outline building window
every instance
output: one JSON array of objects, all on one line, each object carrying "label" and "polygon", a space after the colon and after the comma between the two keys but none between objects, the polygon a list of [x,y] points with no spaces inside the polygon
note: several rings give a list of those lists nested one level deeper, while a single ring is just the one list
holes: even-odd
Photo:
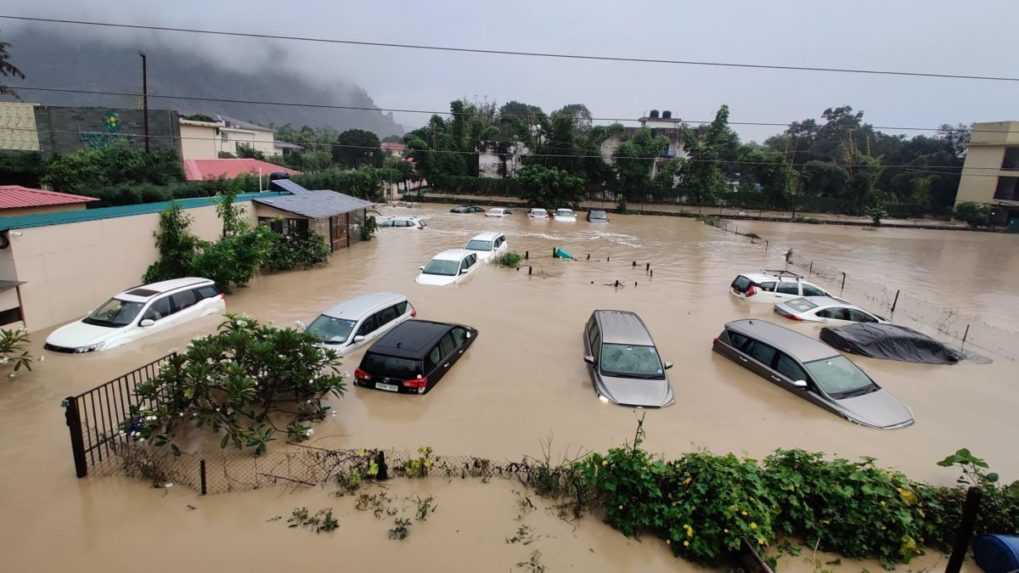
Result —
[{"label": "building window", "polygon": [[22,321],[23,319],[22,311],[20,307],[16,307],[4,311],[0,311],[0,326]]},{"label": "building window", "polygon": [[1004,170],[1014,170],[1019,169],[1019,147],[1006,147],[1004,157],[1001,168]]},{"label": "building window", "polygon": [[1019,201],[1019,193],[1017,193],[1017,183],[1019,183],[1019,177],[999,177],[994,196],[994,199],[1013,201]]}]

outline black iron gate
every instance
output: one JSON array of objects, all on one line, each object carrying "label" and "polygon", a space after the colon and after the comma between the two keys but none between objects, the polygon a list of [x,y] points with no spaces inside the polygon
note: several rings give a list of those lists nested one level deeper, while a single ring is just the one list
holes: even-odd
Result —
[{"label": "black iron gate", "polygon": [[122,431],[129,420],[133,406],[152,407],[157,404],[148,403],[137,396],[135,390],[138,385],[156,377],[162,368],[176,353],[172,353],[76,396],[69,396],[64,401],[66,421],[69,429],[72,453],[77,477],[81,478],[87,475],[90,468],[109,460],[116,451],[117,447],[127,441],[128,436]]}]

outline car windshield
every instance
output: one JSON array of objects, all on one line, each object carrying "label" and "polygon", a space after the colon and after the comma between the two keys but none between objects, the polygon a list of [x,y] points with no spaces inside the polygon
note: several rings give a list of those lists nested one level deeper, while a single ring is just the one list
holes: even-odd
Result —
[{"label": "car windshield", "polygon": [[460,261],[454,260],[432,259],[421,272],[425,274],[447,276],[455,276],[459,269]]},{"label": "car windshield", "polygon": [[834,357],[810,362],[803,364],[813,380],[822,390],[833,398],[840,399],[861,395],[874,391],[877,387],[862,370],[842,355]]},{"label": "car windshield", "polygon": [[368,352],[365,356],[360,367],[373,376],[380,376],[404,379],[409,379],[414,378],[421,373],[419,367],[418,360],[396,357]]},{"label": "car windshield", "polygon": [[466,246],[466,249],[476,251],[483,251],[487,252],[492,250],[492,242],[485,240],[470,240]]},{"label": "car windshield", "polygon": [[600,360],[600,367],[603,374],[610,376],[660,379],[664,378],[664,370],[659,356],[654,346],[644,346],[606,343],[602,345]]},{"label": "car windshield", "polygon": [[356,323],[355,321],[337,318],[324,315],[320,315],[306,328],[305,332],[313,336],[320,341],[327,344],[341,344],[347,340]]},{"label": "car windshield", "polygon": [[131,323],[137,316],[145,303],[125,301],[116,298],[112,298],[97,309],[82,321],[88,324],[109,327],[122,327]]},{"label": "car windshield", "polygon": [[589,216],[590,214],[590,218],[595,219],[603,219],[607,218],[607,214],[603,211],[590,211]]},{"label": "car windshield", "polygon": [[803,312],[808,311],[817,307],[818,305],[814,304],[814,303],[803,298],[791,300],[786,302],[785,305],[799,312]]}]

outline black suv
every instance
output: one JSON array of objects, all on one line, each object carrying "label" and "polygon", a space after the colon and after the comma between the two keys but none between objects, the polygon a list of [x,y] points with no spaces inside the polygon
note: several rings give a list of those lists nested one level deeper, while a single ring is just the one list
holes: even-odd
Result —
[{"label": "black suv", "polygon": [[469,326],[420,320],[409,320],[398,325],[370,347],[355,372],[355,385],[392,392],[402,392],[423,394],[429,391],[446,373],[472,344],[477,337],[479,331]]}]

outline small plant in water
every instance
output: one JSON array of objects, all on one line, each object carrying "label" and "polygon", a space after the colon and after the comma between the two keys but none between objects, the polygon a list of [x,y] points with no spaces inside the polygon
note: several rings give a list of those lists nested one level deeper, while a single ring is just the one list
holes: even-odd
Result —
[{"label": "small plant in water", "polygon": [[[310,513],[307,507],[301,507],[293,510],[291,515],[287,520],[288,528],[306,528],[317,533],[329,532],[333,531],[339,527],[339,523],[332,514],[332,508],[322,509],[314,514]],[[278,517],[269,521],[274,521],[278,519]]]},{"label": "small plant in water", "polygon": [[434,503],[434,498],[431,496],[423,499],[419,497],[416,498],[416,509],[415,516],[418,521],[425,521],[430,513],[434,513],[437,507]]},{"label": "small plant in water", "polygon": [[530,554],[530,558],[526,561],[518,562],[516,565],[517,568],[521,568],[531,573],[543,573],[547,570],[545,566],[541,561],[541,552],[536,550]]},{"label": "small plant in water", "polygon": [[513,251],[509,251],[497,257],[494,262],[500,266],[511,268],[517,268],[522,258],[520,254]]},{"label": "small plant in water", "polygon": [[411,521],[406,518],[396,518],[394,521],[394,527],[388,530],[388,534],[389,538],[397,541],[401,541],[407,538],[410,531]]}]

